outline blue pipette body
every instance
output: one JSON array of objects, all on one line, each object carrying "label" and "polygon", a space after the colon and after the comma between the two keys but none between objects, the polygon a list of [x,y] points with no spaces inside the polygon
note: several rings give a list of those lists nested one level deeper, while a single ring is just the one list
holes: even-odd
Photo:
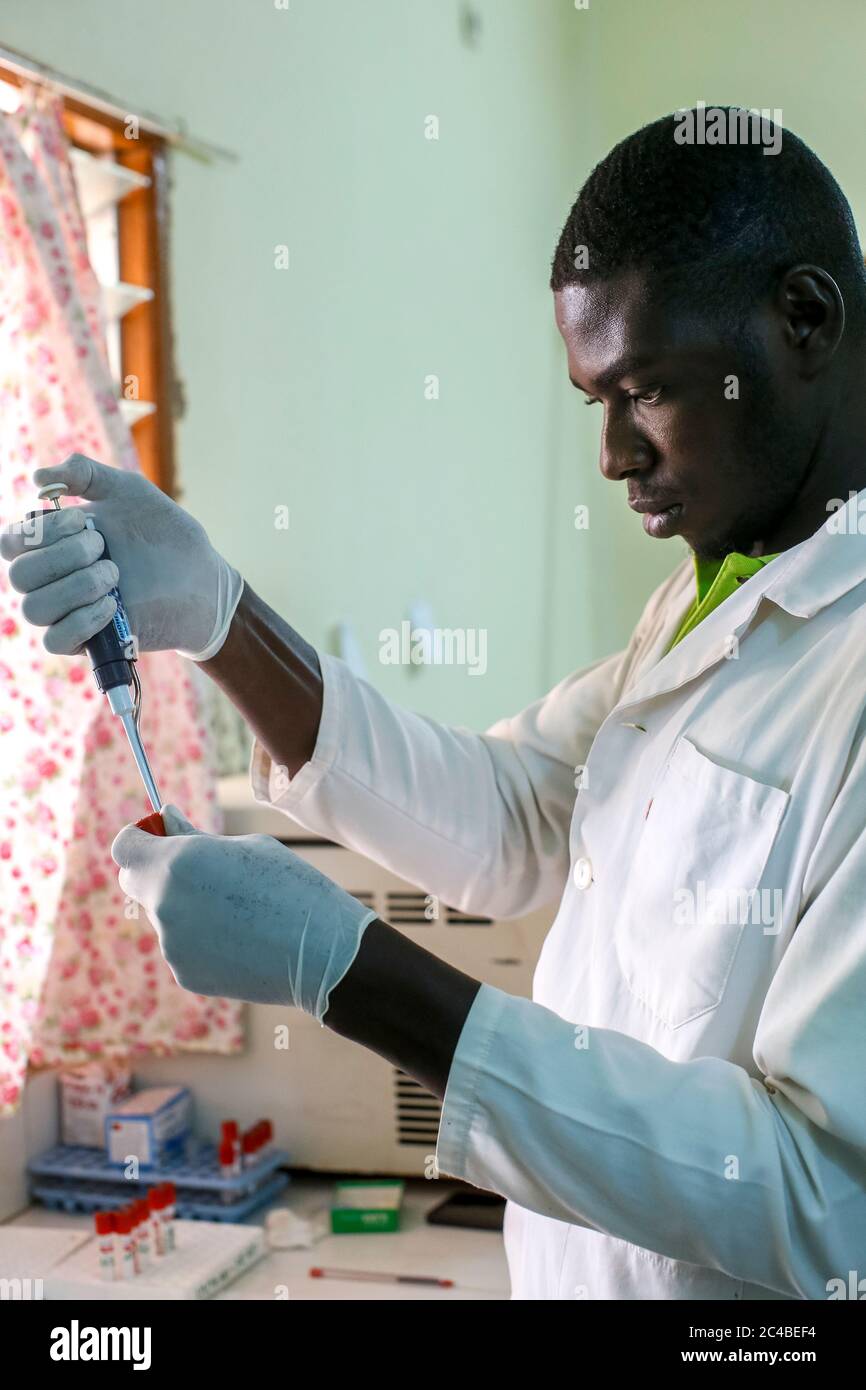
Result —
[{"label": "blue pipette body", "polygon": [[[121,720],[137,765],[154,811],[160,811],[161,799],[138,730],[140,687],[135,666],[135,642],[119,589],[115,586],[110,592],[116,603],[116,611],[108,624],[83,645],[90,660],[97,686],[107,697],[111,709]],[[39,490],[39,498],[53,501],[53,509],[60,510],[59,497],[69,492],[66,484],[55,484]],[[104,535],[102,559],[111,559]],[[88,515],[86,521],[88,529],[96,529],[93,517]],[[34,519],[39,513],[30,512],[27,519]]]}]

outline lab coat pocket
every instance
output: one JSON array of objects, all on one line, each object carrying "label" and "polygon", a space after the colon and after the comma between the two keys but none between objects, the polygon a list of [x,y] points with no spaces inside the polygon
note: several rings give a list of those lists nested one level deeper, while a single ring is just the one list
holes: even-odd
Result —
[{"label": "lab coat pocket", "polygon": [[786,792],[715,763],[681,736],[661,775],[643,820],[620,911],[615,923],[615,944],[621,970],[631,992],[665,1025],[675,1029],[716,1008],[723,996],[744,929],[761,930],[770,895],[760,893],[762,875],[789,798]]}]

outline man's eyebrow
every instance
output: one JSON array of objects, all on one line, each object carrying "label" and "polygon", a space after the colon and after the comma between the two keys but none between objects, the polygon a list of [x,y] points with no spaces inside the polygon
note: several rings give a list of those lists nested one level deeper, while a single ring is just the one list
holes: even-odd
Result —
[{"label": "man's eyebrow", "polygon": [[[652,363],[655,359],[647,355],[628,354],[620,358],[598,376],[595,383],[596,389],[604,389],[615,384],[624,377],[632,373],[640,371]],[[577,389],[588,395],[593,394],[574,377],[570,377],[571,384]]]}]

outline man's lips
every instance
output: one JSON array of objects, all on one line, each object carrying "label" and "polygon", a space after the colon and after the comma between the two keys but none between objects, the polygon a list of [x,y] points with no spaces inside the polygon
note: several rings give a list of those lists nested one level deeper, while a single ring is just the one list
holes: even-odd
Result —
[{"label": "man's lips", "polygon": [[675,508],[679,509],[683,505],[673,500],[646,498],[638,496],[628,496],[628,505],[635,511],[642,514],[647,513],[657,514],[669,511]]},{"label": "man's lips", "polygon": [[646,498],[635,495],[628,498],[629,506],[643,516],[643,529],[649,535],[658,539],[668,538],[678,532],[683,504],[676,501]]}]

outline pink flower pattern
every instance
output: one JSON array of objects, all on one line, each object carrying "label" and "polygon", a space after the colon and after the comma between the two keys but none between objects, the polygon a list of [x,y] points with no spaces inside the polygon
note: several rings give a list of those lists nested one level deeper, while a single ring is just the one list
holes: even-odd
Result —
[{"label": "pink flower pattern", "polygon": [[[119,889],[109,847],[119,827],[150,810],[121,728],[96,690],[86,658],[51,657],[21,614],[20,601],[0,564],[0,1115],[16,1109],[28,1067],[187,1050],[234,1053],[242,1048],[241,1008],[232,1002],[189,995],[174,982],[148,921]],[[14,522],[36,506],[31,470],[79,451],[121,468],[138,469],[134,444],[116,404],[105,353],[98,286],[92,273],[58,102],[30,90],[22,112],[0,118],[0,524]],[[220,829],[208,737],[185,661],[173,653],[143,655],[138,665],[146,694],[142,730],[164,796],[179,805],[202,829]]]}]

